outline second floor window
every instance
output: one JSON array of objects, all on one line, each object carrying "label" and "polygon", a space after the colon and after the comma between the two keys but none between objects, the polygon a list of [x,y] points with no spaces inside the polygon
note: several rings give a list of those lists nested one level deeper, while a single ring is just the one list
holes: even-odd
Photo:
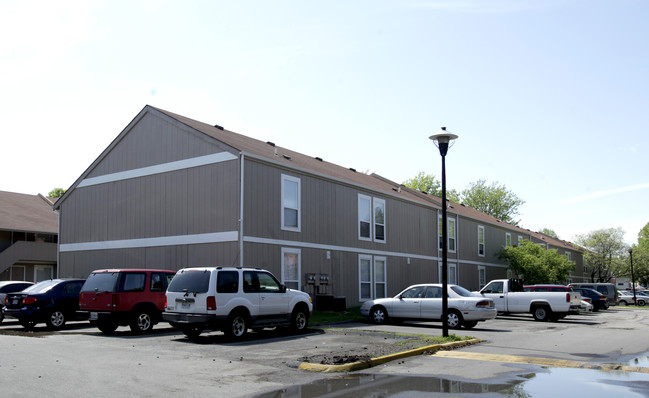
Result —
[{"label": "second floor window", "polygon": [[377,198],[373,198],[367,195],[359,194],[358,197],[358,239],[363,240],[372,241],[384,243],[386,240],[386,226],[385,209],[386,207],[385,200]]},{"label": "second floor window", "polygon": [[485,230],[484,226],[478,226],[478,255],[481,256],[485,256]]},{"label": "second floor window", "polygon": [[282,175],[282,184],[281,188],[282,202],[281,225],[281,229],[286,230],[299,232],[301,227],[300,218],[300,207],[301,202],[300,195],[300,179],[298,178],[286,175]]},{"label": "second floor window", "polygon": [[[447,218],[448,224],[447,228],[449,237],[448,240],[448,249],[451,253],[456,251],[456,233],[455,229],[456,221],[454,218]],[[442,221],[442,217],[440,214],[438,221],[439,250],[443,250],[443,240]]]}]

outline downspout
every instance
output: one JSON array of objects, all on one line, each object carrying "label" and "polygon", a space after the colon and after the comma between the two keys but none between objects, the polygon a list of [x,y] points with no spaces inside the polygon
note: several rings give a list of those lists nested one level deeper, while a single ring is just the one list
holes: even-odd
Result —
[{"label": "downspout", "polygon": [[56,279],[60,278],[60,251],[59,249],[61,233],[60,216],[60,210],[54,210],[54,208],[53,207],[53,211],[57,216],[57,243],[56,264]]},{"label": "downspout", "polygon": [[241,152],[240,161],[240,201],[239,232],[239,266],[242,267],[244,263],[243,258],[243,240],[244,214],[244,156]]}]

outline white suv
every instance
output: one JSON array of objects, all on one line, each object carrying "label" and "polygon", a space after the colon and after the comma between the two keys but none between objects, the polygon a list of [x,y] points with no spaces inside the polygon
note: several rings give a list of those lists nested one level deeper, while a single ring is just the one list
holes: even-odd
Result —
[{"label": "white suv", "polygon": [[241,338],[247,333],[248,328],[261,329],[265,327],[288,326],[298,332],[306,330],[313,308],[311,298],[308,294],[300,291],[288,289],[277,280],[270,272],[256,268],[211,267],[187,268],[179,270],[173,278],[166,292],[166,306],[163,319],[182,331],[188,338],[196,337],[205,329],[222,330],[228,337]]}]

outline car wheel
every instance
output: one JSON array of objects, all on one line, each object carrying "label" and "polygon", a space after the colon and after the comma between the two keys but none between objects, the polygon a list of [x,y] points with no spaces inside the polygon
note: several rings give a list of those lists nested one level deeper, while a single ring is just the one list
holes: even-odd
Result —
[{"label": "car wheel", "polygon": [[241,339],[246,335],[247,331],[247,319],[244,313],[239,311],[240,312],[235,312],[229,315],[224,332],[228,337],[237,339]]},{"label": "car wheel", "polygon": [[20,320],[19,322],[23,327],[24,328],[28,330],[32,330],[35,327],[36,323],[35,321],[27,320]]},{"label": "car wheel", "polygon": [[538,306],[534,308],[532,313],[535,320],[538,321],[548,321],[551,317],[551,311],[548,307],[544,306]]},{"label": "car wheel", "polygon": [[187,337],[190,339],[194,339],[196,338],[202,333],[203,329],[199,327],[183,327],[181,330],[185,335]]},{"label": "car wheel", "polygon": [[296,332],[302,332],[306,330],[308,325],[308,313],[304,311],[304,308],[299,307],[293,310],[291,317],[291,328]]},{"label": "car wheel", "polygon": [[47,327],[50,329],[58,330],[62,328],[64,325],[66,321],[65,316],[63,312],[59,310],[53,310],[50,314],[48,318],[46,320]]},{"label": "car wheel", "polygon": [[638,300],[637,303],[638,306],[645,306],[645,301],[643,300]]},{"label": "car wheel", "polygon": [[624,306],[628,305],[626,304],[628,303],[624,300],[620,300],[618,304]]},{"label": "car wheel", "polygon": [[137,312],[135,318],[134,317],[129,326],[132,332],[140,334],[150,333],[154,324],[152,315],[146,311],[140,311],[142,312]]},{"label": "car wheel", "polygon": [[102,333],[107,334],[112,334],[116,330],[118,326],[116,323],[112,322],[98,322],[96,325],[97,327]]},{"label": "car wheel", "polygon": [[471,329],[477,325],[478,323],[478,321],[465,321],[463,325],[465,329]]},{"label": "car wheel", "polygon": [[452,329],[458,329],[462,326],[463,320],[462,316],[459,312],[455,310],[450,310],[447,316],[447,326]]},{"label": "car wheel", "polygon": [[383,324],[387,322],[388,316],[387,312],[384,308],[380,306],[377,306],[372,308],[370,313],[370,317],[373,323],[378,324]]}]

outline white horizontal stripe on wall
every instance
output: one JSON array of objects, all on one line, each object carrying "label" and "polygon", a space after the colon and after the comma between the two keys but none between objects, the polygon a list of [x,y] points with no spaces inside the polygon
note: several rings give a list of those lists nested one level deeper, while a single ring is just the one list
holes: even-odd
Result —
[{"label": "white horizontal stripe on wall", "polygon": [[185,245],[210,243],[233,242],[238,242],[238,231],[221,232],[189,235],[168,236],[149,238],[87,242],[63,244],[59,244],[59,252],[65,252],[116,249],[141,248],[162,246]]},{"label": "white horizontal stripe on wall", "polygon": [[83,187],[101,184],[151,175],[191,168],[200,166],[228,161],[238,159],[238,157],[228,152],[222,152],[214,154],[192,158],[151,166],[129,170],[121,172],[113,173],[100,176],[87,178],[80,182],[78,187]]}]

